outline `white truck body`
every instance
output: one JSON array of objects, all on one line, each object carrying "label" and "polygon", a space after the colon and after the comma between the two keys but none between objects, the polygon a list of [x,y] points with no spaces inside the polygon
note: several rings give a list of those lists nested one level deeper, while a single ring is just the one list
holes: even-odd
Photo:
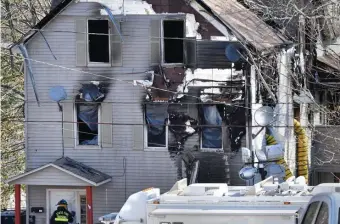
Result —
[{"label": "white truck body", "polygon": [[[186,179],[177,182],[170,191],[160,195],[160,190],[156,188],[148,189],[131,195],[122,208],[115,219],[114,224],[124,223],[129,224],[227,224],[265,224],[272,222],[275,224],[309,224],[310,218],[302,223],[302,216],[312,200],[321,192],[327,192],[330,194],[340,195],[332,192],[340,192],[340,184],[321,184],[315,187],[307,186],[304,182],[303,178],[292,179],[280,184],[275,181],[273,177],[269,178],[252,186],[229,186],[226,184],[192,184],[188,186]],[[339,206],[339,202],[335,203],[336,197],[333,195],[333,202],[327,195],[323,195],[323,200],[328,200],[329,206]],[[333,215],[331,220],[338,220],[338,215]],[[326,222],[321,224],[339,224],[336,222]],[[322,202],[318,205],[320,211]],[[312,205],[314,210],[316,205]]]}]

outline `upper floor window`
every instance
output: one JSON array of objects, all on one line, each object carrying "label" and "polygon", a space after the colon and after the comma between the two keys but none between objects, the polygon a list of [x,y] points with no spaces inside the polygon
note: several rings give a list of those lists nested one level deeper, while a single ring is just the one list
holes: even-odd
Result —
[{"label": "upper floor window", "polygon": [[75,33],[76,42],[75,40],[76,52],[75,58],[76,66],[79,67],[94,66],[98,67],[119,66],[119,67],[123,65],[122,52],[122,47],[123,47],[121,35],[121,23],[119,20],[115,25],[109,20],[105,19],[91,18],[77,18],[75,21],[75,27],[76,35]]},{"label": "upper floor window", "polygon": [[109,63],[110,61],[110,50],[109,21],[107,20],[88,20],[88,53],[89,63]]},{"label": "upper floor window", "polygon": [[184,21],[182,20],[164,20],[163,23],[163,63],[170,64],[184,63],[184,39],[183,41],[185,31],[184,28]]}]

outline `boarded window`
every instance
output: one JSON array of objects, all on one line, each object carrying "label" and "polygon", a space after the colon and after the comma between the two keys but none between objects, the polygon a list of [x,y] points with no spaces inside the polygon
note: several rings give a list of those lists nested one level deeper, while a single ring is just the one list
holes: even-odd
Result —
[{"label": "boarded window", "polygon": [[88,30],[89,36],[88,34],[89,50],[89,61],[92,62],[96,62],[109,63],[110,58],[109,51],[109,25],[108,20],[88,20]]},{"label": "boarded window", "polygon": [[202,130],[201,141],[201,146],[202,148],[213,149],[221,149],[222,147],[222,119],[216,105],[204,105],[202,106],[202,110],[201,121],[203,126]]},{"label": "boarded window", "polygon": [[184,43],[183,45],[184,31],[184,21],[180,20],[166,20],[163,24],[164,51],[163,52],[164,63],[183,63],[183,57],[184,59],[183,51]]},{"label": "boarded window", "polygon": [[167,109],[167,105],[161,104],[149,104],[145,105],[145,113],[147,136],[147,147],[156,148],[154,147],[159,147],[163,148],[167,146],[167,140],[168,130],[166,126],[166,124],[168,116]]},{"label": "boarded window", "polygon": [[99,144],[98,137],[98,131],[99,115],[98,117],[99,112],[100,104],[96,103],[77,103],[76,107],[77,121],[77,130],[76,128],[78,145],[97,145]]}]

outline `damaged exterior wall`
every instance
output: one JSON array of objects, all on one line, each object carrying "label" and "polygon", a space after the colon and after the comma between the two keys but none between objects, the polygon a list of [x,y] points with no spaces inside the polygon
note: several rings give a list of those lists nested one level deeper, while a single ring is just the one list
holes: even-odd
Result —
[{"label": "damaged exterior wall", "polygon": [[[58,60],[55,60],[44,43],[42,36],[37,35],[28,42],[27,47],[29,55],[32,59],[58,65],[53,66],[32,61],[32,68],[34,72],[41,103],[41,107],[37,106],[31,84],[26,73],[25,86],[26,106],[25,111],[27,121],[37,121],[26,123],[26,138],[27,168],[32,169],[55,160],[62,156],[62,114],[58,109],[57,104],[49,99],[48,92],[52,86],[60,85],[65,87],[69,100],[77,94],[82,84],[94,80],[100,80],[109,84],[108,93],[102,105],[112,111],[111,118],[105,116],[105,120],[116,124],[112,126],[112,143],[107,144],[100,149],[93,148],[79,149],[72,147],[65,147],[65,155],[108,174],[113,177],[113,181],[102,186],[93,189],[94,217],[95,222],[101,216],[107,213],[117,211],[129,195],[144,188],[152,186],[159,187],[164,191],[169,189],[177,179],[177,170],[167,151],[160,152],[144,151],[143,146],[143,141],[135,136],[143,136],[143,128],[135,128],[139,124],[143,124],[143,112],[140,104],[145,96],[145,90],[139,87],[133,86],[132,80],[145,79],[144,72],[150,69],[150,24],[151,19],[166,17],[168,15],[138,16],[127,16],[123,18],[122,32],[125,37],[122,49],[122,66],[110,67],[76,67],[76,46],[75,21],[95,14],[95,4],[91,3],[73,8],[69,8],[46,26],[43,30],[62,30],[71,32],[43,32]],[[30,207],[46,207],[46,189],[52,187],[38,186],[28,186]],[[35,214],[37,224],[46,224],[46,213]],[[84,71],[109,77],[106,78],[80,72]],[[126,157],[126,171],[124,177],[123,161]],[[124,80],[122,82],[115,79]]]},{"label": "damaged exterior wall", "polygon": [[[121,46],[120,60],[116,61],[112,66],[77,66],[77,56],[88,53],[83,51],[77,51],[77,44],[87,44],[77,42],[77,21],[89,18],[97,18],[102,17],[99,13],[100,5],[96,3],[74,3],[48,24],[44,29],[44,35],[57,59],[55,60],[46,45],[42,36],[38,34],[28,41],[27,46],[29,57],[37,61],[32,61],[32,66],[41,103],[40,108],[36,105],[31,83],[25,73],[26,118],[29,122],[25,123],[27,169],[33,169],[60,158],[63,154],[112,176],[113,181],[93,189],[94,219],[107,213],[117,211],[129,195],[144,188],[152,186],[160,187],[162,191],[168,190],[178,178],[178,165],[171,159],[168,150],[144,150],[144,113],[141,104],[145,98],[145,89],[133,85],[133,80],[144,80],[146,76],[145,72],[150,70],[153,65],[151,59],[151,44],[150,37],[152,22],[171,16],[171,14],[114,16],[116,20],[120,22],[124,42],[115,41],[116,46]],[[100,126],[102,144],[101,148],[95,147],[83,148],[74,146],[75,142],[73,130],[75,126],[71,123],[64,123],[64,132],[61,121],[74,121],[74,110],[73,106],[74,99],[82,85],[91,81],[99,81],[106,84],[106,94],[105,99],[101,105],[101,122],[108,124]],[[193,151],[194,156],[201,161],[202,172],[198,175],[201,181],[220,182],[229,182],[227,154],[231,151],[229,142],[225,141],[224,152],[207,152]],[[46,207],[46,189],[51,188],[40,184],[40,186],[28,186],[28,199],[30,207]],[[56,103],[50,100],[48,93],[53,86],[63,86],[69,98],[63,102],[64,112],[60,112]],[[200,148],[200,141],[199,134],[195,134],[185,141],[184,147],[190,149]],[[46,223],[46,213],[35,214],[37,224]],[[197,111],[196,107],[189,106],[186,111],[195,118]],[[227,128],[223,128],[223,137],[229,136]],[[173,141],[174,136],[169,133],[169,141]],[[245,146],[245,138],[240,145]]]},{"label": "damaged exterior wall", "polygon": [[[244,93],[243,72],[232,69],[225,69],[221,70],[213,69],[197,69],[192,71],[188,70],[185,71],[181,68],[162,68],[162,70],[156,69],[153,85],[156,89],[150,89],[150,94],[145,102],[153,104],[168,105],[168,111],[170,119],[169,130],[168,148],[171,158],[177,161],[178,171],[178,177],[183,178],[182,173],[191,169],[190,166],[180,166],[180,159],[187,160],[189,156],[192,161],[198,160],[200,164],[197,180],[199,182],[226,182],[235,185],[241,185],[245,182],[238,178],[238,172],[242,167],[242,163],[239,149],[245,145],[245,117],[244,100],[242,96]],[[210,104],[217,105],[216,110],[222,120],[221,129],[222,147],[214,148],[208,148],[203,146],[203,131],[206,127],[203,121],[204,115],[203,107]],[[187,123],[184,121],[174,124],[171,118],[177,114],[182,114],[189,117],[199,125],[189,123],[191,129],[193,133],[184,133],[179,136],[188,136],[183,139],[172,131],[172,126],[179,124],[183,126]],[[213,96],[214,102],[206,102],[206,100]],[[216,135],[210,132],[209,138]],[[170,91],[165,92],[158,89],[165,89]],[[212,89],[216,91],[213,95],[208,95],[213,93]],[[234,173],[231,179],[229,173]],[[217,143],[207,142],[209,145]],[[169,80],[168,85],[164,80]],[[238,99],[233,102],[232,99]]]}]

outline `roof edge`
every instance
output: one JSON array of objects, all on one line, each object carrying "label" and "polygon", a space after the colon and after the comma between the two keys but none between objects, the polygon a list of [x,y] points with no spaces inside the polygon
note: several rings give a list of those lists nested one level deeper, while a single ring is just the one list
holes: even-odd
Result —
[{"label": "roof edge", "polygon": [[[205,9],[206,13],[208,13],[216,19],[219,23],[224,25],[227,29],[229,29],[236,38],[240,40],[237,40],[242,43],[242,42],[250,45],[256,49],[258,50],[258,49],[255,44],[252,43],[246,40],[248,39],[238,31],[228,25],[228,22],[223,20],[220,16],[219,14],[215,13],[213,9],[212,9],[205,3],[201,0],[193,0],[193,2],[195,2],[203,8]],[[291,44],[292,43],[285,38],[284,38],[281,33],[272,27],[267,24],[263,21],[267,27],[273,31],[282,42],[281,44],[278,44],[272,47],[266,48],[259,50],[259,52],[267,52],[275,48],[285,48],[286,46]],[[246,8],[244,9],[246,9],[260,20],[262,21],[258,16],[250,10]],[[202,11],[198,11],[196,10],[200,15],[204,17],[202,14]],[[236,1],[236,2],[240,4],[240,3]]]},{"label": "roof edge", "polygon": [[14,181],[24,177],[40,171],[45,169],[49,167],[53,167],[74,177],[87,183],[88,183],[93,186],[99,186],[109,182],[112,181],[112,177],[110,177],[107,179],[101,182],[97,183],[89,180],[85,178],[75,174],[67,170],[52,163],[49,163],[45,165],[37,168],[25,173],[20,174],[16,176],[10,178],[5,181],[6,184],[10,184]]},{"label": "roof edge", "polygon": [[56,6],[35,25],[30,29],[16,42],[9,46],[9,49],[11,49],[21,43],[25,43],[30,39],[38,32],[36,29],[40,30],[42,28],[46,25],[53,19],[63,10],[71,3],[75,0],[64,0],[61,2]]}]

